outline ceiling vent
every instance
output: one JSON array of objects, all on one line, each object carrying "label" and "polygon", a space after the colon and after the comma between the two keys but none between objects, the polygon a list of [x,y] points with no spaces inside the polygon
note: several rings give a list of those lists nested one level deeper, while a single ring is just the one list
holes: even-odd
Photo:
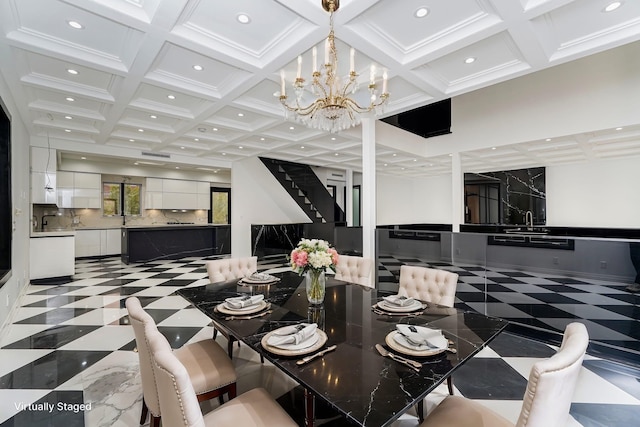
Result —
[{"label": "ceiling vent", "polygon": [[141,155],[145,156],[149,156],[159,158],[163,158],[167,159],[171,157],[170,156],[169,154],[160,153],[148,152],[143,152],[145,151],[141,152]]}]

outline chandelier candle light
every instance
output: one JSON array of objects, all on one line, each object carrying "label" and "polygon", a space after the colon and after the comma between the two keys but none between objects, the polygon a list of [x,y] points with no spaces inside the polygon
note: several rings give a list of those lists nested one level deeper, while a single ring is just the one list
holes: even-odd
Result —
[{"label": "chandelier candle light", "polygon": [[291,253],[290,260],[292,270],[296,272],[300,275],[305,275],[307,297],[309,302],[314,305],[323,303],[325,295],[326,282],[325,271],[329,267],[334,273],[339,257],[337,251],[329,245],[328,241],[315,239],[302,239]]},{"label": "chandelier candle light", "polygon": [[291,104],[287,103],[285,71],[281,69],[281,90],[279,94],[279,99],[285,109],[285,118],[290,111],[296,121],[310,127],[334,133],[358,125],[360,121],[360,114],[373,112],[377,115],[381,114],[388,99],[387,84],[388,75],[385,69],[382,75],[382,94],[378,93],[376,81],[377,74],[375,65],[371,65],[369,82],[368,86],[370,103],[366,106],[362,106],[354,99],[348,96],[356,94],[359,85],[357,79],[358,75],[355,70],[355,50],[350,48],[350,70],[348,78],[343,85],[338,74],[338,64],[333,25],[333,14],[339,7],[339,0],[322,0],[322,7],[330,13],[330,31],[324,45],[324,74],[318,68],[318,55],[316,46],[312,50],[312,80],[310,91],[317,98],[313,101],[307,102],[303,99],[306,84],[302,74],[302,56],[298,56],[296,77],[293,83],[295,95],[295,102]]}]

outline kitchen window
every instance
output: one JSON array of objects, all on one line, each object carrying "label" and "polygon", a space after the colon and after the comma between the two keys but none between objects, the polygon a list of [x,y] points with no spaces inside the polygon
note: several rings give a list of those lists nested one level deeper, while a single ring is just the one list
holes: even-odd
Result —
[{"label": "kitchen window", "polygon": [[[103,185],[103,214],[106,216],[117,216],[122,215],[133,216],[141,214],[141,205],[140,201],[141,189],[141,184],[119,183],[109,183],[105,182]],[[124,206],[124,212],[122,208]]]}]

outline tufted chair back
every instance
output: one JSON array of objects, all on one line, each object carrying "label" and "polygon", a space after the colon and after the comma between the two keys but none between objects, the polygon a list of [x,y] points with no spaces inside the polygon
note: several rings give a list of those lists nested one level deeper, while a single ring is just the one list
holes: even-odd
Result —
[{"label": "tufted chair back", "polygon": [[206,266],[210,282],[213,283],[222,282],[234,279],[239,279],[248,276],[257,271],[257,256],[241,258],[230,258],[208,261],[206,262]]},{"label": "tufted chair back", "polygon": [[150,343],[154,350],[154,365],[160,403],[163,408],[168,409],[163,413],[162,420],[163,425],[172,426],[205,426],[203,416],[192,384],[186,369],[171,351],[170,347],[163,336],[159,332],[150,336]]},{"label": "tufted chair back", "polygon": [[399,290],[398,294],[404,296],[412,297],[424,301],[450,307],[454,306],[458,278],[458,274],[448,271],[415,266],[402,265],[400,271]]},{"label": "tufted chair back", "polygon": [[160,417],[160,405],[158,397],[156,381],[153,370],[154,363],[152,354],[148,344],[146,333],[150,330],[157,330],[154,320],[142,307],[137,297],[128,297],[125,303],[131,324],[133,326],[138,353],[144,401],[152,415],[156,417]]},{"label": "tufted chair back", "polygon": [[581,323],[576,323],[567,324],[561,346],[557,353],[550,358],[535,363],[530,372],[527,388],[524,397],[521,412],[516,427],[558,427],[566,425],[574,390],[576,385],[589,339],[586,327]]},{"label": "tufted chair back", "polygon": [[358,284],[369,287],[374,287],[372,276],[372,260],[368,258],[358,257],[354,256],[340,255],[336,269],[335,279],[351,283]]}]

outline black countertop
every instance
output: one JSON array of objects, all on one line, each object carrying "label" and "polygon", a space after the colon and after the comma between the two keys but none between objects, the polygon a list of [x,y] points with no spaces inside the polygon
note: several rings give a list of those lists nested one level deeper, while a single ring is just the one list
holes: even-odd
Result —
[{"label": "black countertop", "polygon": [[[327,278],[327,290],[324,306],[320,308],[308,307],[303,279],[293,272],[281,274],[282,280],[275,285],[250,287],[239,285],[234,281],[176,291],[213,320],[215,324],[246,343],[319,398],[323,400],[356,425],[387,426],[435,388],[455,369],[470,358],[507,325],[506,321],[452,308],[430,306],[423,315],[412,317],[378,315],[372,312],[371,305],[380,299],[378,291]],[[457,350],[456,354],[446,353],[418,359],[424,367],[418,372],[379,355],[375,349],[375,344],[385,342],[385,336],[395,329],[396,323],[408,323],[441,329]],[[302,366],[295,363],[301,356],[295,358],[273,355],[261,347],[260,340],[269,332],[283,326],[307,321],[316,323],[329,336],[326,346],[337,344],[337,349],[321,358]],[[256,319],[228,321],[214,309],[228,297],[262,293],[271,304],[272,313]]]}]

